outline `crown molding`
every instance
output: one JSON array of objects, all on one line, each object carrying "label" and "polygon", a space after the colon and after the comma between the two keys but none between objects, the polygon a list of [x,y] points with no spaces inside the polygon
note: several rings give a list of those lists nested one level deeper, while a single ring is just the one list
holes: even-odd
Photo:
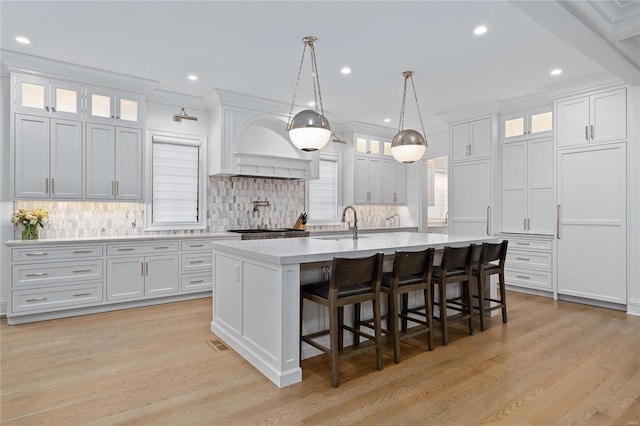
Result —
[{"label": "crown molding", "polygon": [[204,111],[208,110],[203,98],[157,89],[149,93],[146,97],[146,101],[161,104],[184,107],[192,109],[196,109]]},{"label": "crown molding", "polygon": [[623,85],[625,83],[615,76],[607,72],[595,74],[566,81],[557,84],[546,86],[540,89],[543,92],[548,95],[551,99],[555,100],[563,97],[570,96],[607,87]]},{"label": "crown molding", "polygon": [[473,120],[473,119],[494,114],[499,114],[502,108],[503,102],[502,100],[494,100],[492,101],[464,107],[455,110],[439,113],[437,116],[441,118],[444,122],[449,124],[457,122]]}]

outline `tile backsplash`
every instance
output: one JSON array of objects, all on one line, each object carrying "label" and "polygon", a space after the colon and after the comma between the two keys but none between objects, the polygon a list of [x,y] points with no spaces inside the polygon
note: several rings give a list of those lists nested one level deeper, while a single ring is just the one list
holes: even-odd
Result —
[{"label": "tile backsplash", "polygon": [[[234,228],[283,227],[291,227],[304,209],[305,193],[305,184],[303,180],[234,176],[213,176],[208,178],[207,199],[207,231],[186,231],[178,233],[221,232]],[[40,232],[40,238],[72,238],[104,236],[144,235],[144,203],[48,201],[15,201],[14,210],[43,208],[49,212],[49,223]],[[398,218],[405,206],[357,206],[359,224],[359,228],[376,228],[398,226]],[[346,224],[308,226],[308,230],[347,230]],[[269,206],[260,206],[254,211],[253,201],[269,201]],[[14,238],[20,239],[20,228],[16,227]],[[174,234],[166,231],[153,234]]]}]

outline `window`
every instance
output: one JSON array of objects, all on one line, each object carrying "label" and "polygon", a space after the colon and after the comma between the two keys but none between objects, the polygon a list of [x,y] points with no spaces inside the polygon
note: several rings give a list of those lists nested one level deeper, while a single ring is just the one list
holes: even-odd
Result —
[{"label": "window", "polygon": [[147,183],[146,223],[146,230],[177,230],[200,229],[206,228],[206,202],[205,145],[200,138],[191,138],[183,136],[172,136],[164,134],[152,134],[150,140],[147,159],[150,166],[150,176]]},{"label": "window", "polygon": [[315,224],[326,223],[334,223],[339,222],[338,211],[340,200],[340,192],[338,184],[340,180],[339,156],[330,154],[322,154],[319,160],[319,179],[308,180],[307,191],[307,210],[310,221]]}]

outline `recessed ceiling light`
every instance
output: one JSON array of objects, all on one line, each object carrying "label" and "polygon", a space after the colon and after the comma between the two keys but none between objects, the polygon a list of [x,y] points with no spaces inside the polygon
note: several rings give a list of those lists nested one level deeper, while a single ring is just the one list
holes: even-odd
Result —
[{"label": "recessed ceiling light", "polygon": [[347,75],[351,73],[351,68],[345,66],[345,67],[342,68],[341,71],[342,74]]},{"label": "recessed ceiling light", "polygon": [[474,29],[474,34],[477,35],[481,35],[485,34],[488,30],[486,26],[482,25],[477,27]]},{"label": "recessed ceiling light", "polygon": [[188,79],[192,81],[197,81],[198,78],[197,75],[193,74],[189,74],[191,75],[188,75]]},{"label": "recessed ceiling light", "polygon": [[561,74],[562,74],[562,69],[557,68],[550,71],[550,75],[553,76],[557,76]]},{"label": "recessed ceiling light", "polygon": [[22,36],[19,36],[15,38],[16,41],[22,44],[31,44],[30,40],[26,37]]},{"label": "recessed ceiling light", "polygon": [[315,106],[315,102],[314,101],[310,101],[306,104],[309,106]]},{"label": "recessed ceiling light", "polygon": [[391,122],[391,119],[390,118],[386,118],[385,117],[384,122],[387,123]]}]

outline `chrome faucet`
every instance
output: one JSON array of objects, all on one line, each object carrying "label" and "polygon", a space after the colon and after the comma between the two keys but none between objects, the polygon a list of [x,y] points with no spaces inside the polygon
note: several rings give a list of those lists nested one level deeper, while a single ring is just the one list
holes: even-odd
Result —
[{"label": "chrome faucet", "polygon": [[358,226],[357,213],[354,207],[350,205],[348,205],[343,209],[341,222],[345,223],[345,218],[346,212],[349,208],[353,211],[354,219],[354,223],[353,228],[350,223],[351,222],[347,222],[348,224],[349,230],[353,230],[353,238],[354,240],[358,239]]}]

